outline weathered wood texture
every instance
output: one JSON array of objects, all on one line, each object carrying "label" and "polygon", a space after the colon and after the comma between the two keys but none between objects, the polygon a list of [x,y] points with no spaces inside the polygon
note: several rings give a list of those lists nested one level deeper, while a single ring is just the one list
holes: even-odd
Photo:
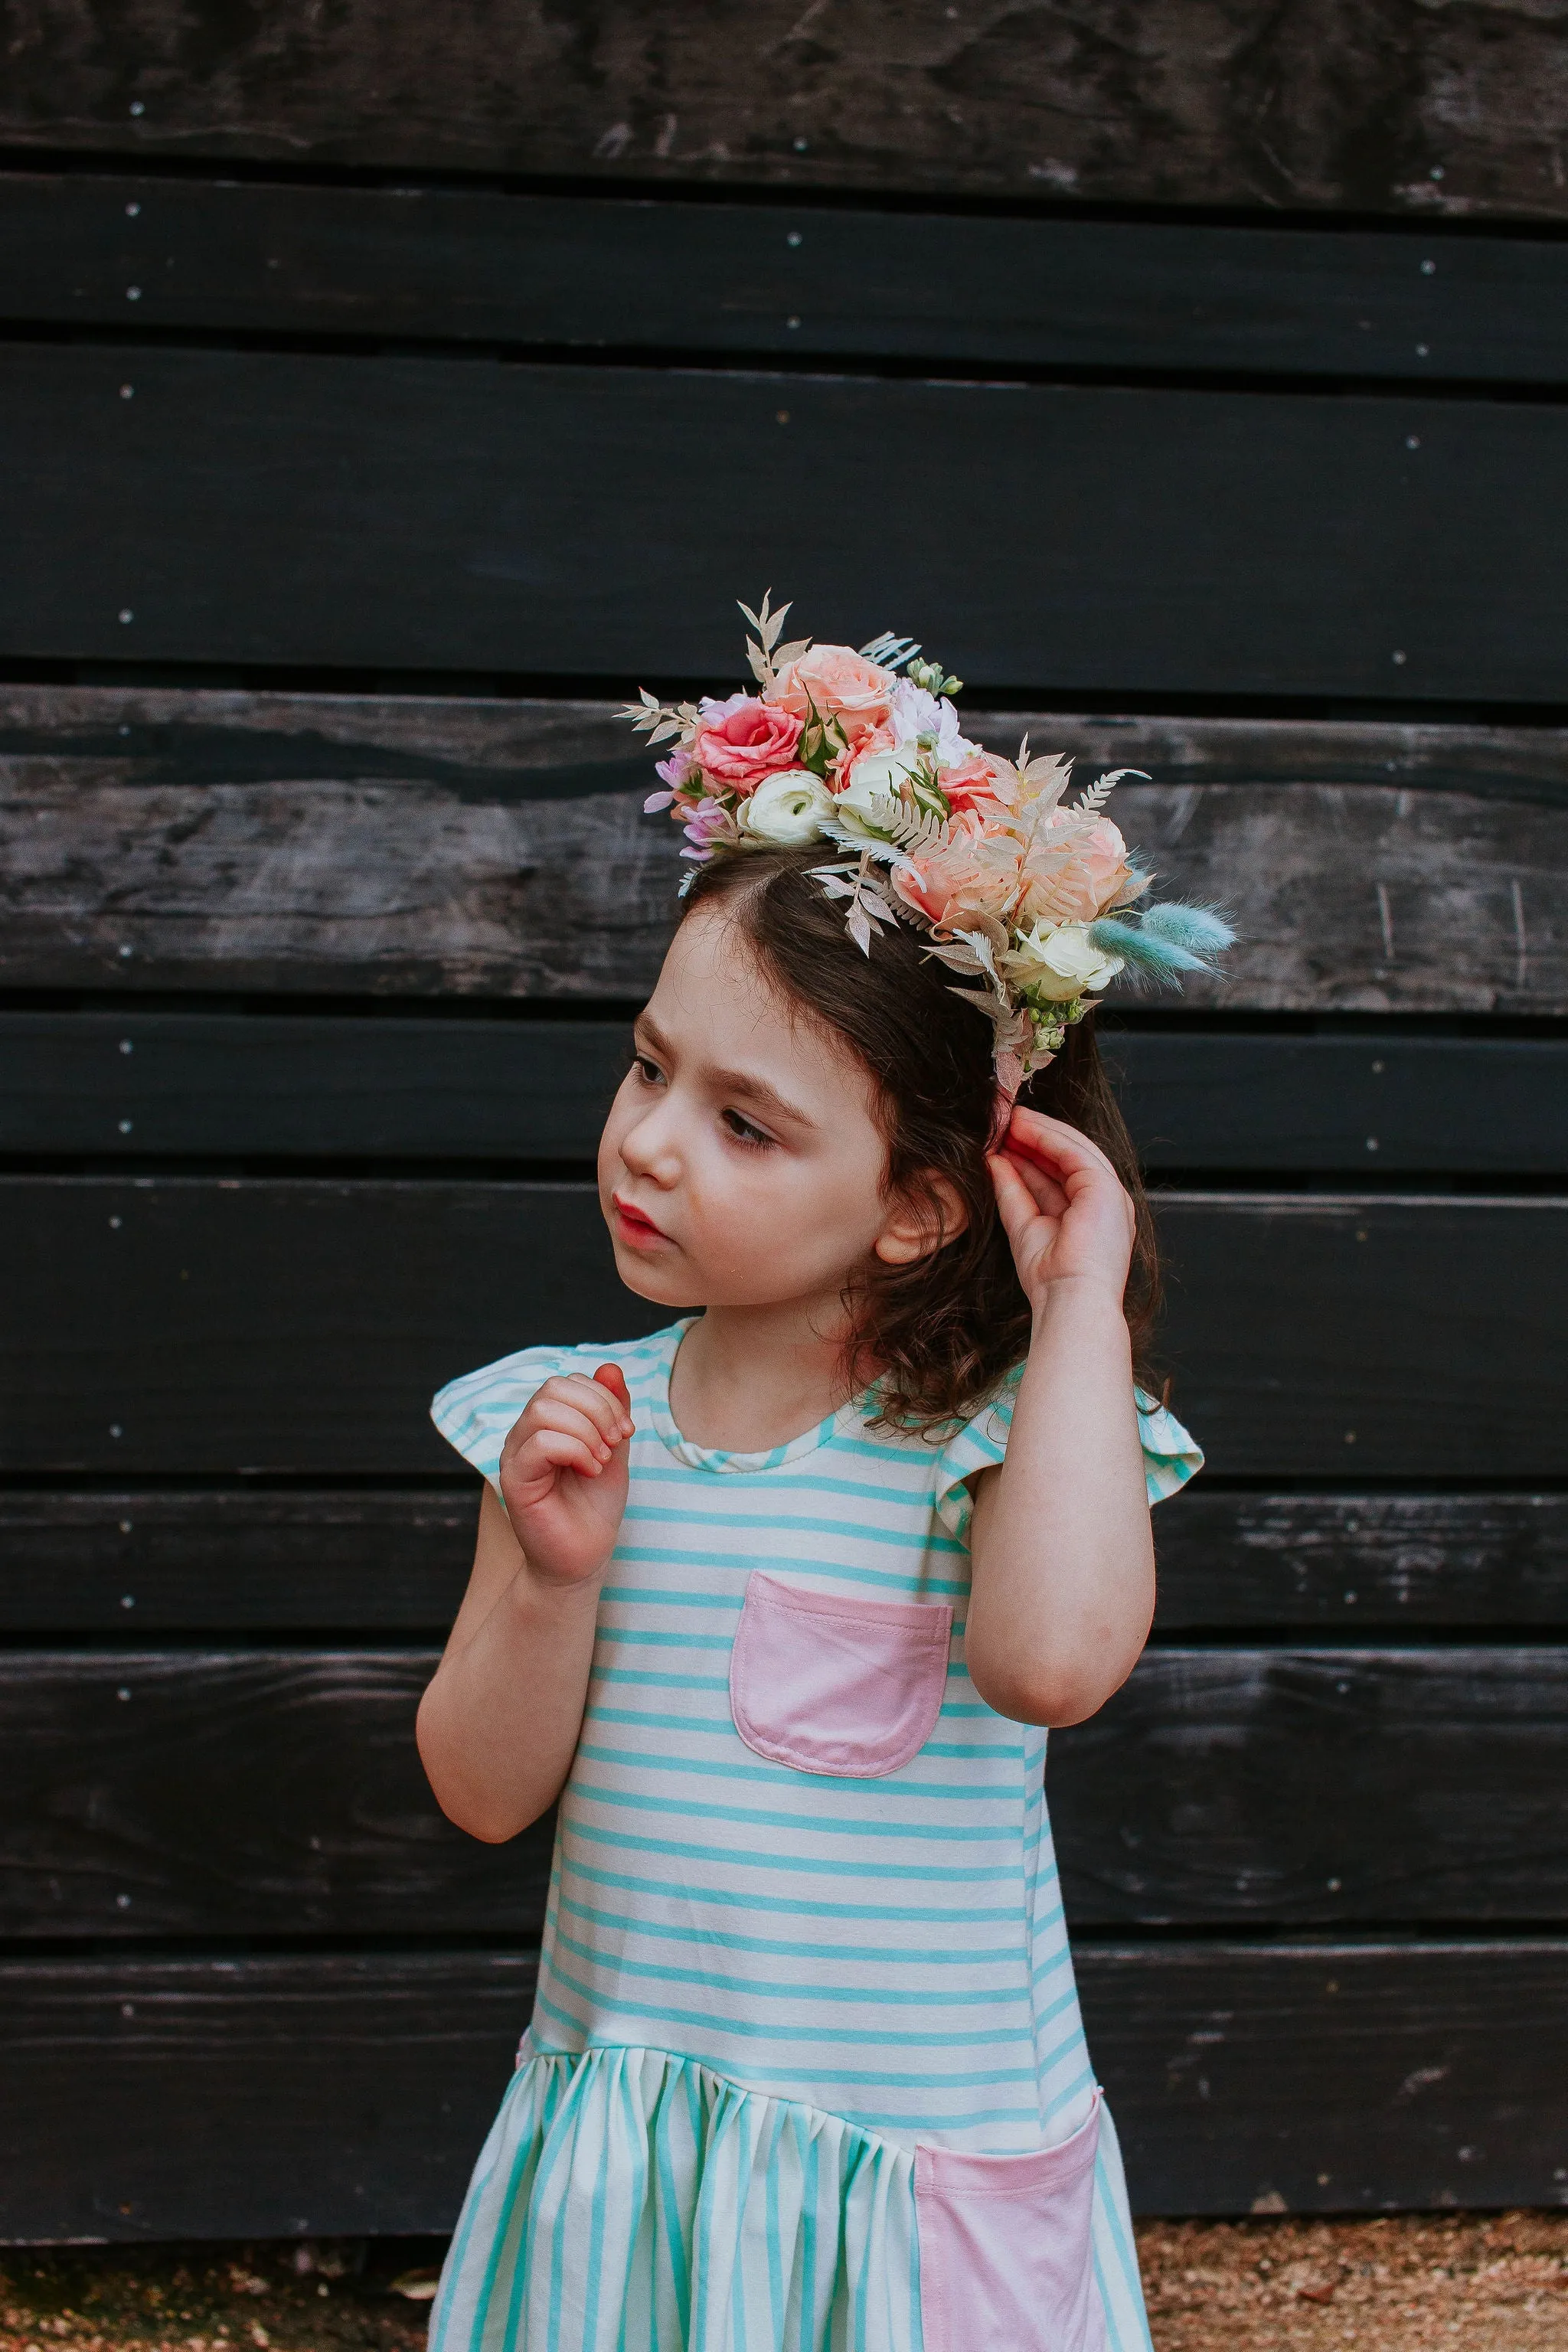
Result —
[{"label": "weathered wood texture", "polygon": [[[471,1557],[478,1496],[468,1486],[458,1490],[130,1489],[105,1492],[0,1490],[0,1633],[40,1634],[327,1631],[443,1635],[457,1610]],[[1568,1636],[1568,1495],[1230,1494],[1206,1480],[1159,1512],[1154,1525],[1162,1575],[1156,1636],[1215,1630],[1311,1629],[1356,1636],[1377,1629],[1550,1629]]]},{"label": "weathered wood texture", "polygon": [[0,1488],[0,1633],[63,1633],[110,1632],[124,1641],[160,1632],[350,1632],[445,1636],[460,1601],[474,1550],[479,1485],[466,1480],[455,1489],[319,1490],[224,1489],[83,1492]]},{"label": "weathered wood texture", "polygon": [[504,2089],[532,1995],[532,1958],[501,1952],[318,1954],[146,1960],[0,1961],[0,2240],[119,2240],[446,2231],[453,2226],[471,2168]]},{"label": "weathered wood texture", "polygon": [[[11,1309],[0,1343],[0,1468],[31,1474],[164,1476],[242,1471],[400,1477],[453,1469],[454,1459],[423,1416],[437,1381],[528,1343],[631,1336],[667,1318],[618,1286],[592,1188],[533,1182],[12,1177],[0,1180],[0,1288]],[[1200,1433],[1215,1472],[1255,1478],[1556,1480],[1564,1465],[1558,1375],[1568,1213],[1556,1199],[1184,1193],[1162,1195],[1158,1213],[1173,1279],[1165,1354],[1178,1374],[1177,1405]]]},{"label": "weathered wood texture", "polygon": [[1568,250],[1556,241],[1061,219],[927,214],[904,233],[858,209],[505,194],[489,189],[334,187],[101,173],[0,174],[0,279],[11,320],[85,326],[444,341],[666,352],[897,359],[1011,367],[1224,372],[1557,384],[1568,378]]},{"label": "weathered wood texture", "polygon": [[9,1651],[0,1654],[5,1804],[0,1825],[0,1937],[202,1936],[205,1937],[492,1933],[536,1940],[542,1916],[553,1825],[548,1817],[505,1848],[479,1844],[444,1820],[426,1782],[415,1745],[415,1711],[437,1653],[403,1650],[379,1652]]},{"label": "weathered wood texture", "polygon": [[[453,359],[10,342],[0,356],[0,427],[9,456],[0,647],[10,658],[283,664],[563,677],[708,677],[738,658],[731,616],[737,582],[787,583],[820,635],[861,636],[898,614],[972,682],[1068,695],[1309,695],[1559,704],[1568,685],[1556,583],[1568,512],[1568,415],[1554,402],[1003,383]],[[920,497],[882,502],[875,530],[825,534],[824,514],[858,511],[870,478],[920,484]]]},{"label": "weathered wood texture", "polygon": [[[532,1990],[526,1958],[471,1952],[0,1964],[7,2095],[0,2108],[0,2237],[111,2240],[448,2231],[504,2084]],[[1568,2060],[1561,1997],[1568,1944],[1540,1942],[1079,1945],[1076,1969],[1098,2068],[1112,2100],[1136,2210],[1145,2212],[1339,2211],[1406,2206],[1555,2204],[1563,2199],[1559,2083]]]},{"label": "weathered wood texture", "polygon": [[1151,1649],[1123,1689],[1090,1722],[1052,1735],[1048,1790],[1068,1917],[1079,1927],[1214,1922],[1314,1926],[1508,1919],[1528,1923],[1568,1916],[1568,1696],[1563,1687],[1568,1652],[1476,1646],[1415,1650]]},{"label": "weathered wood texture", "polygon": [[[627,1063],[630,1022],[146,1013],[132,1000],[119,1013],[0,1013],[0,1152],[128,1160],[177,1153],[205,1158],[591,1163],[608,1102]],[[1105,1055],[1145,1167],[1153,1170],[1568,1174],[1568,1040],[1414,1035],[1399,1028],[1314,1035],[1104,1027]]]},{"label": "weathered wood texture", "polygon": [[1563,2202],[1565,2190],[1560,2086],[1568,2060],[1568,2021],[1563,1998],[1568,1944],[1544,1938],[1532,1943],[1184,1944],[1078,1948],[1077,1971],[1091,2051],[1112,2101],[1137,2209],[1155,2212],[1329,2211]]},{"label": "weathered wood texture", "polygon": [[1154,1518],[1161,1584],[1155,1627],[1163,1636],[1185,1629],[1314,1626],[1343,1632],[1376,1627],[1504,1629],[1529,1626],[1568,1632],[1568,1495],[1275,1495],[1224,1493],[1203,1482]]},{"label": "weathered wood texture", "polygon": [[1124,201],[1561,216],[1565,209],[1560,145],[1568,80],[1556,11],[1512,0],[1479,11],[1385,0],[1370,8],[1317,0],[1282,13],[1254,0],[1229,6],[1155,0],[1131,16],[1108,0],[1039,0],[1025,9],[992,0],[953,15],[938,0],[866,0],[764,24],[740,0],[675,11],[644,0],[508,1],[434,16],[413,0],[353,0],[326,16],[302,0],[270,7],[264,22],[149,0],[130,18],[103,0],[71,8],[10,0],[0,141],[26,147],[489,171]]},{"label": "weathered wood texture", "polygon": [[[1568,1651],[1479,1646],[1422,1649],[1153,1649],[1094,1721],[1053,1737],[1048,1788],[1068,1914],[1074,1927],[1563,1921],[1568,1910]],[[501,1850],[478,1844],[445,1822],[425,1784],[414,1746],[414,1714],[436,1651],[11,1650],[0,1654],[5,1813],[0,1827],[0,1934],[6,1937],[487,1934],[534,1937],[542,1919],[550,1823]]]},{"label": "weathered wood texture", "polygon": [[[670,926],[679,866],[677,829],[641,815],[650,763],[605,704],[12,686],[0,694],[0,977],[12,985],[230,988],[342,992],[462,992],[635,1000],[651,986]],[[1161,719],[1110,719],[975,709],[967,721],[984,740],[1016,750],[1022,730],[1091,765],[1141,767],[1159,781],[1118,788],[1117,817],[1156,865],[1163,886],[1226,902],[1243,935],[1224,982],[1189,986],[1183,1003],[1243,1011],[1568,1013],[1568,733],[1557,729]]]}]

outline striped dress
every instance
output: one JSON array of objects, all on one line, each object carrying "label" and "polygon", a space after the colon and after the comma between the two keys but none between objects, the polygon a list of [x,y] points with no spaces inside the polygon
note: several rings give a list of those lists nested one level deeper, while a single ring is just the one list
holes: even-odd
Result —
[{"label": "striped dress", "polygon": [[[615,1360],[626,1372],[635,1421],[627,1508],[604,1588],[582,1737],[561,1802],[536,2003],[513,2079],[476,2168],[432,2316],[435,2352],[1149,2352],[1121,2161],[1085,2050],[1043,1792],[1045,1733],[999,1717],[978,1697],[963,1664],[971,1476],[1004,1457],[1012,1390],[942,1444],[868,1428],[863,1399],[767,1454],[724,1454],[688,1444],[669,1416],[669,1374],[688,1319],[640,1342],[522,1351],[450,1383],[434,1402],[436,1425],[492,1482],[506,1433],[543,1379]],[[1180,1423],[1139,1396],[1150,1498],[1173,1493],[1202,1462]]]}]

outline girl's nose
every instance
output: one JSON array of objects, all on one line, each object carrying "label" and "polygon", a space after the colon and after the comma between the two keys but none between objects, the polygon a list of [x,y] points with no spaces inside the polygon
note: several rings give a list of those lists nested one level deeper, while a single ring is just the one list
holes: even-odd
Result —
[{"label": "girl's nose", "polygon": [[647,1108],[620,1138],[620,1157],[630,1172],[668,1187],[679,1177],[679,1160],[668,1103],[661,1102]]}]

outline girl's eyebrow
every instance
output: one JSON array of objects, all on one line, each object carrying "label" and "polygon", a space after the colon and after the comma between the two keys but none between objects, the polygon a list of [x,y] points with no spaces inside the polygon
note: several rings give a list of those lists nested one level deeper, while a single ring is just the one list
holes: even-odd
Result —
[{"label": "girl's eyebrow", "polygon": [[[742,1096],[764,1113],[807,1129],[816,1126],[811,1116],[757,1075],[722,1067],[709,1067],[702,1072],[706,1081],[715,1091]],[[640,1014],[634,1027],[650,1047],[667,1058],[671,1056],[670,1044],[650,1015]]]}]

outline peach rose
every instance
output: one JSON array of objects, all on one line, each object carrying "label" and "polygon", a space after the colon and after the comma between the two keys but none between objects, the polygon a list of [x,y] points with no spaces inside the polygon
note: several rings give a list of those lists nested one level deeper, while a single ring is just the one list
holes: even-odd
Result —
[{"label": "peach rose", "polygon": [[1057,811],[1038,835],[1025,861],[1026,885],[1022,906],[1026,915],[1057,922],[1090,922],[1119,897],[1131,875],[1124,841],[1116,825],[1100,818],[1074,836],[1072,812]]},{"label": "peach rose", "polygon": [[837,717],[851,746],[858,745],[866,734],[888,721],[896,677],[846,646],[822,645],[813,646],[781,673],[765,699],[805,723],[813,706],[822,718]]},{"label": "peach rose", "polygon": [[702,710],[702,723],[689,746],[692,757],[710,781],[744,797],[769,775],[791,767],[802,730],[802,719],[788,711],[743,694],[735,694],[723,702],[710,702]]},{"label": "peach rose", "polygon": [[946,845],[910,859],[910,869],[898,868],[893,875],[893,887],[904,901],[935,926],[946,929],[971,928],[979,915],[1005,920],[1016,898],[1020,881],[1018,845],[1010,835],[988,832],[974,814],[968,814],[956,819],[953,835]]}]

